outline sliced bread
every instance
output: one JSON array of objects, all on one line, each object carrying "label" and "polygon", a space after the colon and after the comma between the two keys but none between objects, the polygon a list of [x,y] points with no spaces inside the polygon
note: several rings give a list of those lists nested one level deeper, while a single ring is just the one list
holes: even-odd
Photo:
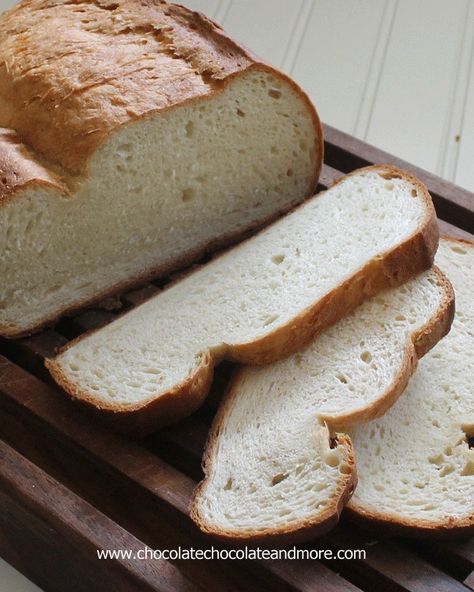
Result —
[{"label": "sliced bread", "polygon": [[442,239],[436,261],[452,281],[456,294],[456,314],[450,334],[437,345],[421,362],[404,395],[384,417],[354,429],[351,434],[355,451],[359,476],[359,485],[348,507],[353,516],[378,522],[384,529],[391,528],[408,534],[440,536],[474,531],[474,243],[451,239]]},{"label": "sliced bread", "polygon": [[0,335],[15,337],[35,331],[63,313],[100,300],[150,277],[171,272],[220,244],[226,244],[292,208],[315,191],[322,160],[322,131],[314,106],[295,83],[248,52],[204,16],[182,7],[159,1],[120,0],[70,1],[31,0],[22,2],[0,17],[0,129],[0,187]]},{"label": "sliced bread", "polygon": [[402,286],[388,290],[369,300],[317,338],[304,350],[271,366],[242,368],[234,377],[212,427],[204,457],[205,480],[196,489],[191,515],[203,531],[225,540],[252,542],[297,542],[323,533],[334,526],[357,481],[352,444],[347,435],[334,433],[338,427],[378,416],[390,406],[402,392],[420,357],[448,331],[452,319],[454,298],[451,286],[439,270],[433,268]]},{"label": "sliced bread", "polygon": [[71,344],[47,365],[54,379],[72,396],[112,416],[120,429],[151,430],[194,412],[207,394],[216,362],[224,358],[245,363],[268,363],[286,356],[306,345],[315,335],[354,308],[367,297],[390,285],[398,285],[430,266],[437,246],[437,229],[434,211],[428,192],[416,179],[391,167],[377,166],[358,171],[344,178],[328,191],[315,197],[269,228],[202,267],[145,303],[107,326]]}]

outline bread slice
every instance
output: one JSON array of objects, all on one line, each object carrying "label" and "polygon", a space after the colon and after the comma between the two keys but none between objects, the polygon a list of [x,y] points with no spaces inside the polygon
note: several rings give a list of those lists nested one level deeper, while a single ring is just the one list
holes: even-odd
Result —
[{"label": "bread slice", "polygon": [[123,0],[84,2],[33,0],[21,3],[0,17],[0,228],[0,335],[15,337],[35,331],[63,313],[93,303],[155,275],[163,275],[273,219],[314,193],[322,161],[322,131],[316,111],[300,88],[285,75],[271,68],[225,35],[221,28],[196,12],[160,1]]},{"label": "bread slice", "polygon": [[383,418],[351,431],[357,461],[359,485],[348,507],[352,515],[377,521],[385,529],[392,528],[411,535],[443,535],[474,532],[474,382],[474,243],[453,239],[442,239],[436,261],[452,281],[456,294],[456,314],[450,334],[435,347],[422,361],[405,394]]},{"label": "bread slice", "polygon": [[47,365],[55,380],[72,396],[111,414],[122,429],[153,429],[188,415],[200,405],[207,393],[212,379],[214,365],[223,358],[246,363],[264,364],[286,356],[302,347],[323,329],[344,315],[367,297],[390,285],[397,285],[430,266],[437,244],[437,229],[433,207],[427,190],[415,179],[396,169],[380,166],[361,170],[346,177],[325,193],[320,194],[266,230],[204,266],[139,307],[103,328],[75,342]]},{"label": "bread slice", "polygon": [[384,292],[366,302],[313,341],[307,349],[275,364],[265,367],[247,367],[236,373],[212,427],[204,457],[205,479],[197,488],[190,513],[202,530],[223,540],[254,542],[269,541],[273,544],[301,541],[323,533],[335,525],[344,506],[350,497],[357,481],[352,442],[346,435],[334,433],[339,427],[381,415],[403,391],[420,358],[448,331],[453,313],[454,295],[449,283],[439,270],[433,268],[402,286]]}]

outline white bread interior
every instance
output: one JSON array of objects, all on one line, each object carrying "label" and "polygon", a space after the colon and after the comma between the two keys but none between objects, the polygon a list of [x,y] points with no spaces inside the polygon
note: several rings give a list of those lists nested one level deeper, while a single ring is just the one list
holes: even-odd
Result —
[{"label": "white bread interior", "polygon": [[[224,242],[292,207],[313,191],[320,163],[315,116],[300,93],[282,77],[257,68],[250,69],[227,83],[222,91],[133,122],[116,130],[92,156],[85,178],[63,177],[68,193],[52,185],[29,183],[0,204],[1,283],[0,288],[0,333],[13,337],[30,332],[66,311],[98,299],[154,274],[165,273],[195,258],[214,243]],[[26,147],[20,150],[28,158]]]},{"label": "white bread interior", "polygon": [[259,234],[195,271],[142,305],[101,329],[75,342],[47,364],[55,379],[68,393],[98,409],[118,414],[140,414],[152,429],[191,413],[203,401],[209,387],[214,364],[223,358],[250,363],[266,363],[284,357],[306,345],[316,334],[341,317],[367,297],[390,285],[397,285],[430,266],[437,245],[437,232],[433,207],[427,190],[414,179],[390,167],[378,166],[357,171]]},{"label": "white bread interior", "polygon": [[[356,483],[356,470],[351,442],[346,436],[334,433],[336,429],[379,415],[400,395],[415,367],[417,359],[447,331],[452,317],[453,293],[448,281],[437,269],[433,268],[402,286],[384,292],[366,302],[313,341],[308,348],[284,360],[266,367],[247,367],[238,372],[231,384],[213,425],[205,454],[205,479],[197,489],[192,508],[192,516],[203,530],[223,539],[253,541],[265,539],[291,541],[306,539],[325,532],[335,524]],[[395,456],[399,450],[391,447]],[[386,473],[381,466],[381,478]],[[370,451],[366,460],[370,465]]]},{"label": "white bread interior", "polygon": [[436,260],[452,282],[456,295],[456,313],[451,332],[421,362],[404,395],[384,417],[354,429],[351,433],[356,455],[359,478],[359,485],[348,507],[360,517],[377,520],[384,525],[403,529],[410,533],[435,534],[455,533],[474,530],[474,379],[474,243],[442,238]]}]

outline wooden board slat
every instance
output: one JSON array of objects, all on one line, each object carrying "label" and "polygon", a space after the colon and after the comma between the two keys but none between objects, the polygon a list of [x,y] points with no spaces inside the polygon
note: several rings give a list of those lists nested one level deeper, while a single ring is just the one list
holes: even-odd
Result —
[{"label": "wooden board slat", "polygon": [[[185,514],[187,510],[187,505],[194,487],[193,481],[132,440],[118,436],[99,424],[79,407],[61,394],[59,390],[49,386],[12,363],[0,355],[0,403],[10,407],[14,402],[16,407],[20,407],[25,416],[38,422],[38,427],[50,433],[52,437],[59,434],[74,448],[80,448],[89,455],[90,459],[114,475],[132,481],[138,489],[144,488],[151,491],[156,495],[157,510],[162,510],[174,516]],[[160,500],[166,500],[163,506]],[[135,459],[141,459],[138,464]]]},{"label": "wooden board slat", "polygon": [[129,549],[134,553],[143,548],[142,543],[87,503],[61,485],[6,444],[0,440],[0,505],[2,509],[0,513],[0,551],[15,566],[48,590],[62,591],[73,588],[79,592],[102,592],[109,589],[118,592],[128,592],[133,589],[151,592],[197,592],[197,588],[184,578],[178,570],[166,561],[153,559],[141,562],[123,559],[98,561],[96,549]]},{"label": "wooden board slat", "polygon": [[[5,426],[5,440],[9,443],[14,443],[18,452],[74,493],[93,506],[138,539],[142,545],[154,550],[177,549],[201,549],[208,548],[208,541],[166,517],[161,513],[156,511],[153,494],[138,491],[124,482],[108,478],[104,487],[104,476],[99,467],[94,467],[85,459],[78,456],[73,456],[58,442],[38,431],[32,432],[21,418],[7,413],[2,409],[0,413],[0,420]],[[173,559],[172,564],[178,568],[184,577],[203,590],[226,590],[230,592],[239,592],[250,589],[260,592],[295,592],[292,586],[287,587],[282,579],[266,572],[263,579],[256,570],[247,570],[244,563],[213,559],[202,561],[191,561],[184,559]]]},{"label": "wooden board slat", "polygon": [[438,223],[441,235],[460,238],[468,240],[474,240],[474,234],[461,229],[449,223],[442,220],[438,220]]}]

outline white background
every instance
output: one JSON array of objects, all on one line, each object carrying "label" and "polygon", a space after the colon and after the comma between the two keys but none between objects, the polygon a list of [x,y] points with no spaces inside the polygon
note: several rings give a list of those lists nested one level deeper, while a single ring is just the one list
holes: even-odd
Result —
[{"label": "white background", "polygon": [[[474,2],[470,0],[181,0],[189,7],[203,12],[220,23],[234,36],[270,62],[292,75],[309,94],[317,106],[323,121],[354,135],[474,191]],[[28,592],[38,589],[0,560],[0,592]],[[14,1],[0,0],[0,11],[12,5]]]}]

